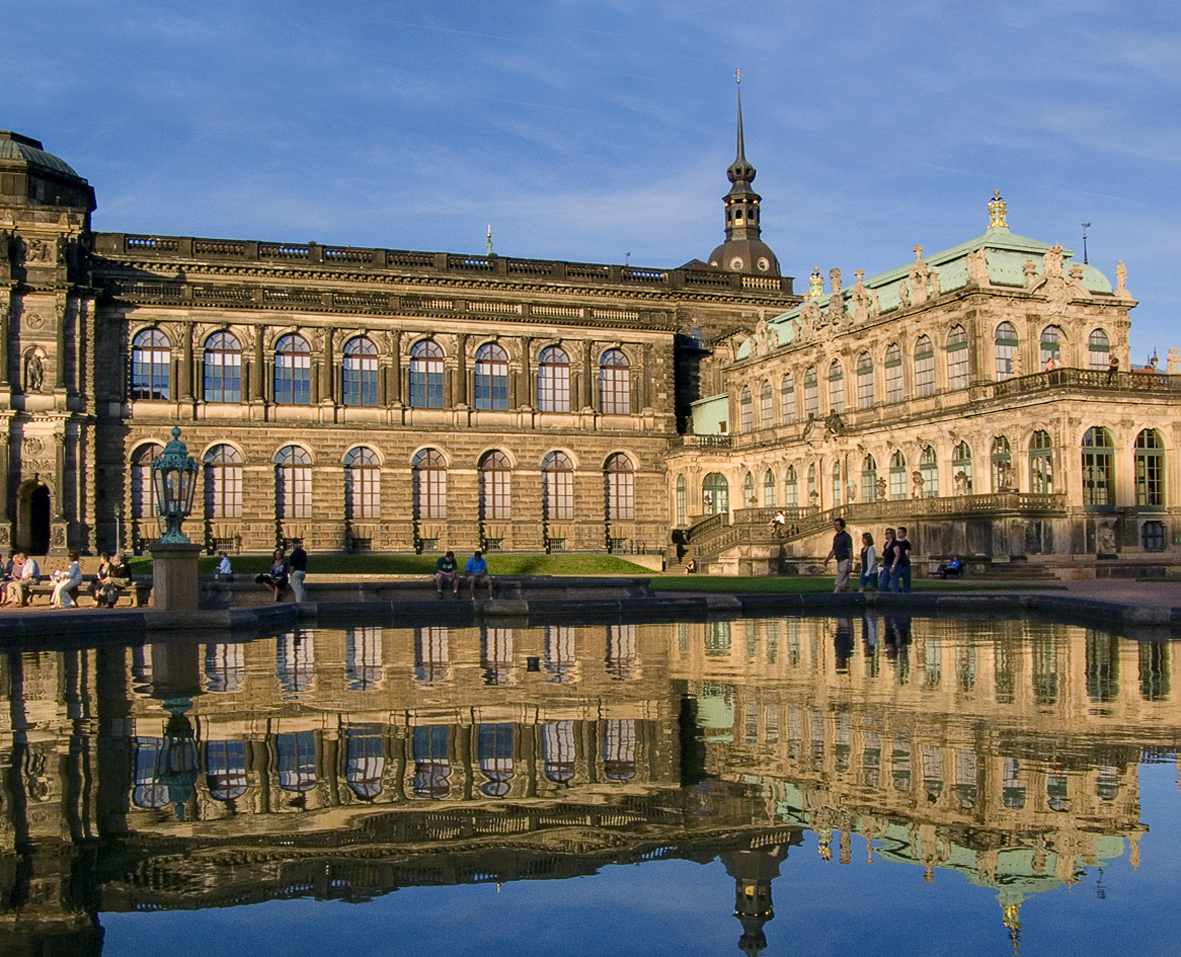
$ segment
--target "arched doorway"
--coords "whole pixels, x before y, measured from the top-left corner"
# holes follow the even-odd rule
[[[50,521],[51,515],[50,492],[48,486],[36,477],[23,483],[18,489],[16,541],[17,549],[31,555],[43,555],[48,552],[50,541]]]

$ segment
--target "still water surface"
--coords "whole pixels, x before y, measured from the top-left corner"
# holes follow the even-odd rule
[[[1181,854],[1177,753],[1181,714],[1170,665],[1178,647],[1049,623],[873,618],[792,618],[676,624],[474,629],[361,627],[311,630],[243,643],[167,644],[0,656],[0,954],[181,955],[634,954],[1176,954]]]

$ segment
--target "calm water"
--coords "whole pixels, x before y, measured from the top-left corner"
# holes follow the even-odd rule
[[[872,617],[509,629],[382,628],[320,629],[239,644],[157,645],[0,656],[0,953],[51,955],[453,955],[783,954],[1176,954],[1181,859],[1177,751],[1181,717],[1171,666],[1181,645],[1120,639],[1105,633],[1049,624]]]

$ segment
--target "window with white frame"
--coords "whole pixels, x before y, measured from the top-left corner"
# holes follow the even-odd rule
[[[1017,329],[1010,322],[1002,322],[996,327],[994,343],[996,377],[998,381],[1004,381],[1016,374],[1015,365],[1019,344]]]
[[[445,460],[441,453],[433,449],[426,449],[418,452],[412,460],[413,484],[413,509],[415,519],[441,519],[446,517],[447,485],[447,472]]]
[[[901,350],[898,343],[891,343],[887,348],[884,362],[886,381],[886,403],[896,403],[903,400],[903,363]]]
[[[781,421],[785,424],[793,424],[796,419],[796,403],[794,377],[790,372],[784,375],[781,381]]]
[[[542,462],[543,490],[543,516],[547,521],[568,520],[574,518],[574,470],[572,461],[566,453],[559,451],[547,453]]]
[[[843,413],[845,408],[845,392],[843,368],[839,360],[834,360],[830,366],[828,375],[829,383],[829,407],[831,413]]]
[[[935,390],[935,374],[933,345],[928,336],[924,335],[917,340],[914,353],[915,397],[923,397],[933,395]]]
[[[210,449],[203,458],[204,472],[204,511],[207,519],[239,518],[242,514],[243,475],[241,454],[234,447],[224,444],[219,444]]]
[[[869,351],[860,353],[857,362],[857,408],[862,409],[872,408],[875,400],[874,389],[874,371],[872,359]]]
[[[946,350],[948,385],[948,390],[955,390],[967,388],[969,376],[968,359],[968,341],[966,332],[963,326],[957,324],[949,332],[946,342]]]
[[[276,502],[277,514],[280,519],[297,519],[310,518],[312,514],[312,479],[311,458],[308,452],[300,446],[290,445],[279,450],[274,459],[276,479]]]
[[[606,516],[608,520],[630,520],[635,518],[635,479],[634,468],[629,457],[622,453],[615,453],[607,460],[604,467],[604,478],[606,506]]]
[[[566,352],[558,346],[549,346],[542,350],[539,357],[537,389],[539,410],[545,412],[569,412],[571,407],[570,374],[570,363]]]
[[[605,414],[630,414],[632,410],[631,403],[630,369],[626,355],[621,350],[613,349],[603,353],[600,361],[599,376],[600,411]]]
[[[375,450],[365,447],[358,447],[351,450],[344,458],[346,500],[345,505],[346,517],[351,520],[371,520],[380,517],[380,462]]]
[[[480,516],[482,520],[503,520],[511,517],[511,465],[507,456],[501,451],[497,450],[486,453],[479,462],[480,495],[479,502]]]

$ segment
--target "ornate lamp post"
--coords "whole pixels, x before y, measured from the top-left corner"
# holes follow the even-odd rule
[[[152,478],[156,499],[157,516],[161,526],[162,533],[158,543],[150,548],[153,558],[153,583],[152,604],[156,609],[189,611],[198,609],[198,583],[197,558],[201,545],[193,544],[181,529],[183,521],[191,512],[199,465],[188,453],[187,447],[180,439],[180,428],[174,427],[171,432],[172,438],[166,445],[163,454],[152,463]]]

